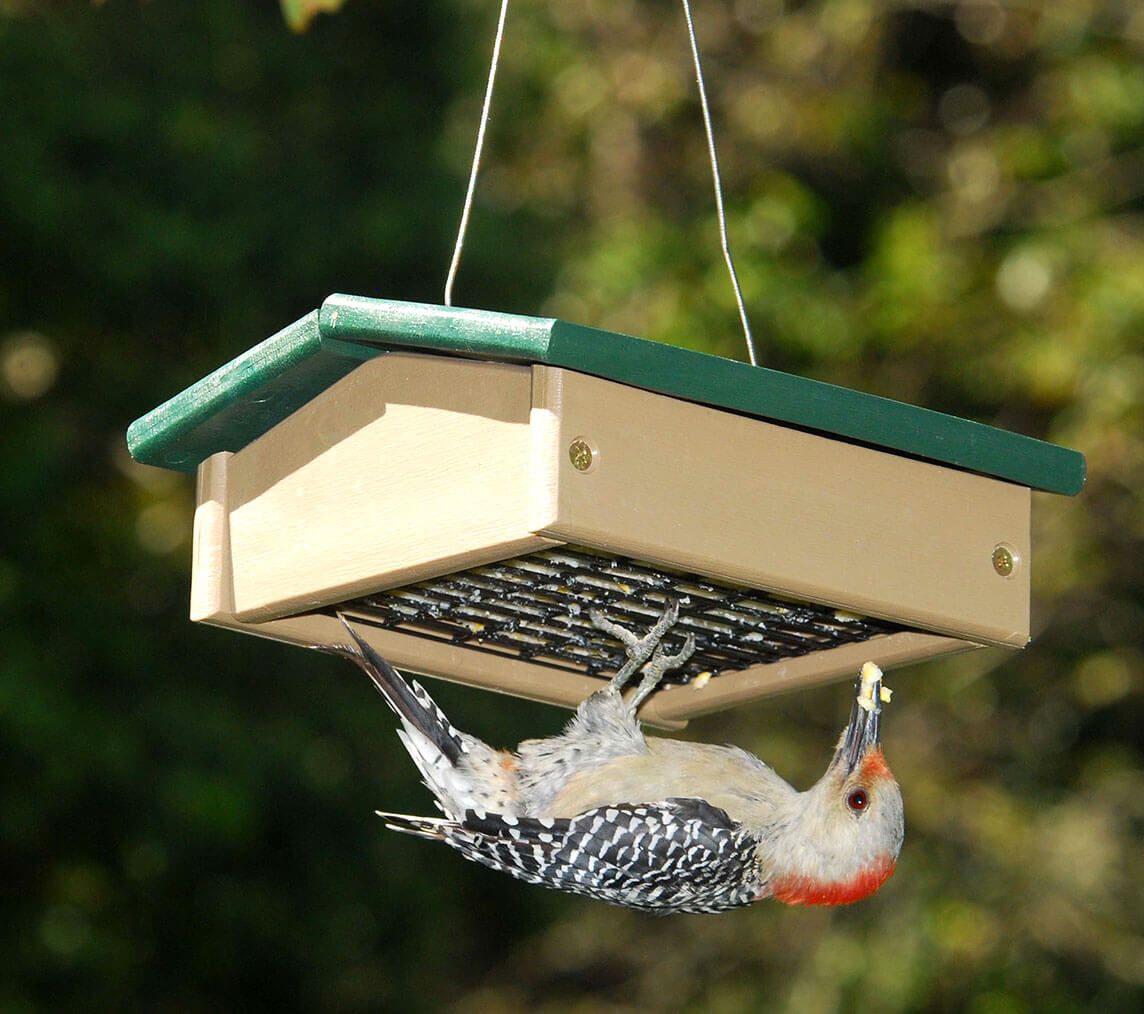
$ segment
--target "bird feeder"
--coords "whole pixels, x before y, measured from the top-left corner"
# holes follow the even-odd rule
[[[644,720],[668,726],[752,699],[853,674],[867,658],[886,668],[986,645],[1018,649],[1029,641],[1030,491],[1075,495],[1084,484],[1084,458],[1074,451],[898,402],[696,352],[545,318],[334,294],[322,306],[131,424],[127,442],[139,462],[197,473],[191,619],[310,647],[344,639],[336,613],[350,614],[377,650],[399,668],[562,705],[576,705],[623,664],[623,650],[591,624],[593,610],[636,629],[652,625],[669,597],[680,602],[679,628],[697,639],[695,655],[644,705]]]

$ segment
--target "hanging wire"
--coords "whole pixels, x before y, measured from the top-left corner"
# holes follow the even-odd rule
[[[462,213],[453,253],[444,288],[444,306],[452,306],[453,289],[461,258],[473,201],[485,136],[491,108],[496,74],[498,68],[509,0],[502,0],[500,10],[479,126]]]
[[[681,0],[688,33],[706,136],[722,251],[734,293],[751,365],[758,365],[758,356],[729,242],[721,176],[699,49],[689,0]],[[502,0],[498,19],[489,71],[467,188],[453,253],[444,288],[444,305],[452,306],[453,289],[461,258],[472,207],[493,96],[496,74],[499,64],[509,0]]]
[[[721,176],[698,44],[689,0],[681,0],[689,38],[707,142],[722,251],[734,292],[746,343],[749,358],[751,365],[758,365],[758,356],[730,246],[724,204]]]

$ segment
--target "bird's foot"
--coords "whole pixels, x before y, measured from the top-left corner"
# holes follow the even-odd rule
[[[669,600],[659,621],[641,638],[619,624],[609,620],[599,611],[592,612],[589,616],[594,626],[623,643],[628,659],[613,678],[608,687],[618,693],[624,687],[635,672],[648,663],[639,687],[633,698],[633,709],[639,705],[658,685],[665,673],[686,661],[694,651],[694,637],[688,635],[681,651],[671,655],[666,654],[662,641],[666,633],[678,620],[679,605],[675,600]]]
[[[670,655],[666,654],[662,642],[657,646],[650,661],[644,668],[640,684],[628,704],[634,713],[649,695],[656,690],[666,673],[684,664],[693,655],[695,648],[695,637],[688,633],[680,650]]]

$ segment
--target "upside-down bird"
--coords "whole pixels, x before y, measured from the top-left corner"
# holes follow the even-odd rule
[[[863,665],[849,722],[823,777],[807,791],[798,792],[761,760],[740,748],[644,737],[635,710],[671,669],[684,663],[695,647],[690,636],[673,655],[664,647],[663,636],[677,619],[677,606],[670,603],[655,626],[642,638],[594,613],[593,624],[623,642],[628,660],[608,684],[585,700],[560,735],[521,742],[515,752],[495,750],[474,736],[457,731],[418,682],[409,683],[358,634],[350,620],[340,617],[353,643],[332,649],[352,659],[367,673],[400,720],[399,735],[444,816],[418,817],[378,811],[390,828],[446,843],[469,859],[526,881],[653,913],[725,911],[771,897],[790,904],[833,905],[854,902],[875,892],[893,872],[904,834],[902,794],[880,750],[880,707],[889,694],[874,663]],[[628,700],[620,692],[642,668],[641,682]]]

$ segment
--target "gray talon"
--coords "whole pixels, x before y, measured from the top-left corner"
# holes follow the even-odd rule
[[[656,689],[666,672],[678,667],[688,660],[696,649],[693,635],[688,634],[681,649],[674,654],[667,654],[662,643],[664,635],[678,621],[679,605],[676,600],[669,600],[660,618],[642,639],[620,624],[610,621],[599,611],[590,612],[590,619],[596,628],[620,641],[625,647],[627,660],[609,683],[607,690],[617,694],[624,688],[634,673],[643,667],[644,671],[639,686],[628,705],[634,711]]]

